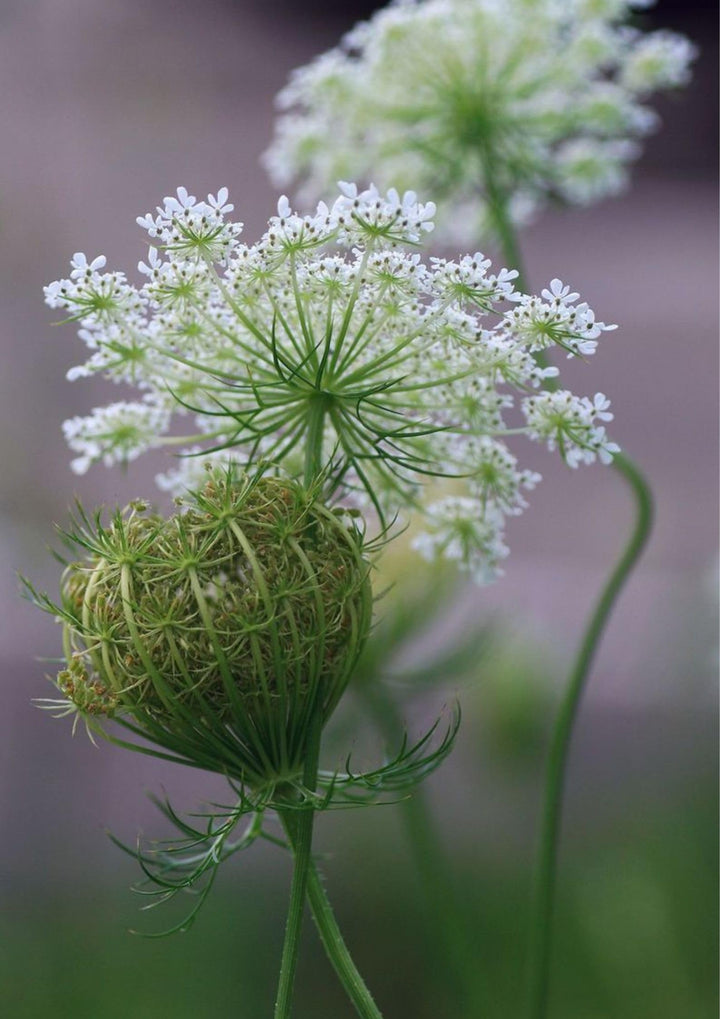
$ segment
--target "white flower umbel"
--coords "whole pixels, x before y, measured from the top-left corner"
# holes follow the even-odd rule
[[[597,339],[602,332],[617,328],[595,320],[594,313],[586,303],[577,304],[579,294],[572,291],[558,279],[552,279],[549,289],[542,290],[542,298],[521,296],[517,306],[508,313],[508,318],[512,323],[514,332],[525,340],[530,350],[535,353],[556,345],[565,349],[569,357],[594,353],[597,346]]]
[[[587,397],[579,398],[567,391],[560,390],[552,392],[547,391],[525,398],[522,407],[532,438],[546,440],[550,449],[558,449],[569,466],[574,467],[581,463],[592,463],[598,456],[603,463],[610,463],[614,453],[619,452],[619,447],[608,439],[603,425],[597,422],[612,420],[613,416],[609,411],[610,402],[602,393],[597,393],[592,401]]]
[[[79,416],[66,420],[63,425],[63,433],[71,449],[83,455],[72,461],[71,468],[78,474],[85,473],[94,461],[101,460],[107,466],[130,461],[156,444],[161,434],[167,430],[170,415],[167,409],[156,405],[151,401],[135,402],[122,401],[103,407],[94,408],[90,415],[83,417]]]
[[[509,554],[509,550],[502,540],[503,518],[496,508],[473,498],[450,496],[429,505],[426,510],[426,530],[413,539],[412,546],[428,560],[432,560],[439,556],[458,563],[471,572],[477,583],[491,582],[500,572],[498,563]]]
[[[482,254],[424,262],[417,247],[432,225],[433,203],[420,203],[414,193],[380,192],[344,184],[335,202],[304,215],[293,210],[284,196],[261,239],[251,246],[240,242],[240,225],[228,220],[227,191],[199,203],[182,187],[153,214],[139,220],[153,244],[139,268],[146,281],[136,289],[121,273],[105,272],[105,259],[74,255],[70,277],[46,287],[47,302],[77,320],[90,358],[68,374],[73,378],[97,374],[140,391],[140,400],[118,402],[64,423],[78,473],[97,460],[110,465],[159,446],[178,448],[185,458],[158,479],[162,488],[178,492],[195,482],[205,460],[231,461],[251,469],[261,463],[295,478],[322,471],[328,500],[374,511],[381,524],[424,511],[429,529],[419,548],[458,559],[479,578],[488,580],[505,554],[504,518],[521,512],[540,475],[522,468],[504,441],[522,433],[559,451],[571,466],[599,458],[607,462],[616,448],[598,422],[609,420],[606,401],[561,393],[529,395],[558,368],[540,368],[533,355],[556,345],[572,357],[593,354],[600,334],[608,329],[570,287],[555,279],[539,297],[515,292],[513,269],[495,271]],[[419,495],[425,482],[454,477],[466,492],[423,510]]]
[[[521,224],[550,196],[584,204],[618,193],[626,184],[628,164],[641,150],[634,141],[654,128],[658,118],[644,103],[652,91],[686,84],[695,49],[686,38],[664,30],[644,34],[627,23],[641,3],[619,0],[397,0],[351,31],[336,49],[295,72],[278,98],[280,113],[274,139],[264,159],[275,184],[300,183],[305,198],[317,198],[339,177],[364,178],[384,182],[409,182],[442,198],[445,213],[437,225],[445,236],[468,244],[488,230],[499,229],[497,204],[502,200],[505,216]]]

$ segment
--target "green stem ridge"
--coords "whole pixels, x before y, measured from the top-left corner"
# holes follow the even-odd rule
[[[625,456],[617,454],[612,465],[630,486],[635,502],[636,517],[633,531],[595,607],[582,640],[554,726],[546,769],[541,829],[537,862],[535,899],[532,906],[528,970],[530,1005],[528,1014],[531,1019],[544,1019],[547,1013],[552,924],[557,867],[557,855],[566,766],[574,722],[590,668],[601,637],[620,592],[642,553],[652,527],[653,503],[650,488],[638,468]]]
[[[323,465],[322,460],[322,448],[326,408],[325,399],[322,394],[317,394],[314,399],[308,411],[304,475],[305,486],[310,487],[322,472]]]

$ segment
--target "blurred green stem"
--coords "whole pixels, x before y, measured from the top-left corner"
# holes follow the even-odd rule
[[[648,484],[636,466],[625,456],[617,454],[612,465],[629,485],[635,501],[636,517],[633,532],[598,601],[582,640],[554,726],[546,769],[544,800],[538,858],[536,868],[536,890],[531,916],[531,924],[528,975],[530,1000],[529,1019],[545,1019],[547,1007],[553,913],[557,866],[557,854],[565,773],[573,726],[587,678],[598,644],[619,593],[642,553],[651,529],[653,512],[652,496]]]
[[[435,934],[433,951],[442,953],[443,968],[447,976],[444,990],[452,986],[457,1008],[465,1009],[465,1014],[480,1016],[480,999],[479,976],[481,972],[467,915],[461,907],[457,888],[452,879],[453,865],[442,842],[424,786],[420,784],[401,802],[400,807],[417,873],[420,879],[426,904],[431,916],[431,925]],[[380,682],[357,691],[365,703],[366,709],[388,745],[392,746],[402,738],[405,728],[395,700]]]
[[[640,469],[626,456],[619,454],[613,458],[613,467],[629,485],[635,502],[635,524],[631,536],[605,586],[585,630],[552,733],[545,779],[541,829],[535,878],[536,888],[532,909],[528,964],[530,1019],[545,1019],[547,1011],[552,925],[557,866],[557,854],[566,766],[574,722],[592,662],[615,603],[637,562],[650,534],[653,514],[651,490]],[[526,287],[519,244],[509,213],[507,198],[498,187],[493,175],[492,153],[486,153],[484,164],[486,195],[507,267],[518,269],[517,288],[524,291]],[[545,379],[545,388],[555,390],[558,384],[555,378]],[[542,366],[546,363],[542,354],[536,358]]]
[[[557,853],[566,765],[573,727],[579,704],[596,651],[615,603],[640,556],[652,528],[652,496],[650,488],[638,467],[625,455],[614,456],[613,467],[630,486],[635,502],[635,525],[630,538],[609,578],[586,628],[553,729],[546,771],[540,840],[536,868],[536,888],[531,917],[528,971],[530,1002],[529,1019],[545,1019],[547,1008],[552,924],[557,865]],[[526,289],[517,237],[508,212],[507,201],[497,188],[491,172],[491,159],[485,163],[487,196],[505,260],[520,273],[516,283],[520,290]],[[557,389],[556,379],[547,379],[546,388]]]
[[[515,228],[510,215],[507,198],[495,178],[493,153],[489,145],[483,145],[480,151],[486,199],[490,215],[490,219],[496,231],[502,254],[508,269],[514,269],[519,273],[516,281],[517,289],[524,291],[526,286],[522,255]]]

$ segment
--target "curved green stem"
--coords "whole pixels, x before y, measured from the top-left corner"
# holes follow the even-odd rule
[[[314,921],[327,955],[356,1010],[363,1019],[382,1019],[382,1015],[356,967],[342,936],[322,883],[321,877],[313,863],[310,870],[308,881],[308,896]]]
[[[350,1000],[362,1019],[382,1019],[381,1013],[376,1005],[353,960],[342,936],[316,866],[311,858],[308,869],[306,892],[315,924],[326,953]],[[301,836],[299,831],[298,818],[290,811],[280,817],[294,853],[299,850],[298,841]]]
[[[309,871],[312,863],[312,843],[314,810],[309,807],[298,811],[293,807],[280,814],[284,822],[293,827],[293,844],[294,866],[288,912],[274,1015],[274,1019],[288,1019],[291,1013],[293,988],[298,959],[305,900],[307,891]],[[318,717],[308,741],[308,751],[303,774],[303,784],[310,790],[315,790],[317,778],[321,725]]]
[[[635,502],[635,524],[632,534],[604,588],[587,626],[571,673],[552,734],[546,773],[543,811],[537,864],[535,897],[532,909],[528,967],[530,1003],[529,1019],[545,1019],[547,1008],[552,923],[557,864],[557,851],[566,765],[574,721],[594,656],[616,600],[641,555],[652,526],[652,493],[639,468],[626,456],[619,454],[613,459],[613,466],[630,486]],[[524,291],[526,287],[517,237],[508,213],[506,196],[497,188],[492,172],[492,160],[486,159],[484,165],[487,195],[505,259],[518,273],[517,287]],[[544,381],[547,389],[554,390],[559,386],[556,379],[550,378]],[[536,360],[544,367],[546,359],[539,353]]]
[[[557,865],[557,853],[566,765],[574,723],[591,664],[613,607],[620,592],[641,554],[651,530],[653,511],[652,496],[648,485],[638,468],[624,455],[614,457],[613,466],[630,486],[635,502],[636,517],[633,532],[600,597],[584,634],[554,726],[546,770],[544,802],[536,876],[536,893],[531,915],[531,929],[528,973],[530,998],[529,1019],[545,1019],[547,1009],[551,940]]]

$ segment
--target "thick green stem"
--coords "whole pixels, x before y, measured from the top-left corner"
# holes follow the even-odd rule
[[[614,457],[613,466],[630,486],[635,502],[635,525],[631,536],[603,591],[587,626],[554,726],[546,769],[544,800],[536,876],[536,891],[532,910],[528,976],[530,1000],[529,1019],[545,1019],[547,1008],[552,926],[557,865],[557,853],[566,766],[574,722],[590,668],[601,637],[616,600],[644,548],[652,526],[652,496],[648,485],[637,467],[622,454]]]
[[[297,966],[305,902],[308,889],[308,878],[312,864],[312,844],[314,811],[310,805],[299,808],[292,806],[279,813],[293,847],[294,866],[274,1019],[288,1019],[291,1013],[293,985]],[[318,398],[312,401],[309,408],[305,456],[304,483],[308,488],[315,482],[322,470],[322,452],[325,405],[322,395],[318,393]],[[316,789],[322,722],[321,714],[317,708],[312,712],[303,775],[303,786],[312,793]]]
[[[298,959],[305,900],[307,891],[309,871],[312,863],[312,843],[314,811],[310,806],[299,809],[292,807],[281,814],[282,820],[293,828],[293,840],[294,867],[276,1002],[273,1019],[288,1019],[291,1013],[293,988]],[[319,749],[321,728],[319,716],[308,739],[308,750],[303,773],[303,783],[307,789],[314,791],[317,781]]]

